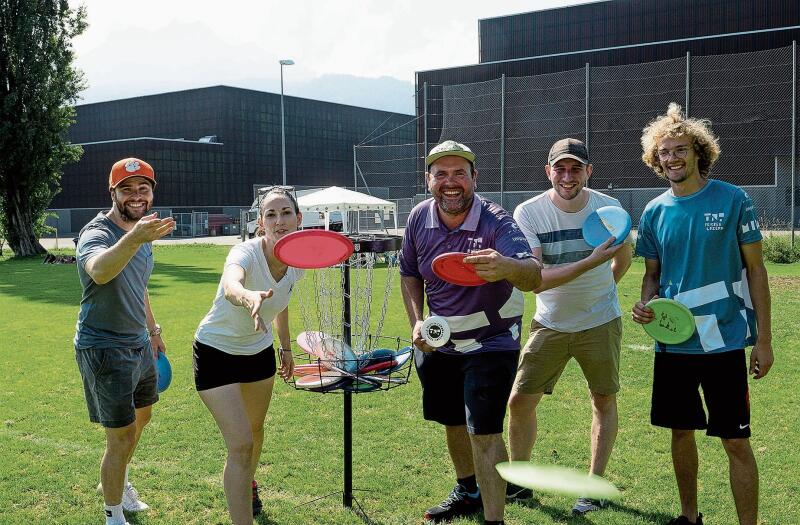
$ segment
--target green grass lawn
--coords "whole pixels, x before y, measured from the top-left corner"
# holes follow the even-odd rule
[[[102,498],[95,490],[104,440],[101,428],[88,422],[72,344],[80,291],[74,265],[42,265],[39,260],[0,260],[0,309],[3,313],[0,357],[0,524],[56,523],[81,525],[102,522]],[[191,344],[195,328],[211,304],[228,247],[187,245],[156,248],[156,268],[149,288],[155,316],[162,325],[174,371],[173,385],[163,394],[132,462],[131,477],[151,511],[128,519],[133,524],[199,524],[228,523],[221,478],[225,452],[221,436],[193,388]],[[542,493],[526,504],[507,507],[508,524],[661,524],[679,512],[678,498],[671,466],[669,431],[649,426],[652,346],[642,329],[631,322],[627,313],[637,298],[643,267],[639,258],[621,284],[620,297],[625,319],[620,396],[620,432],[606,476],[622,490],[622,498],[609,509],[580,518],[570,517],[572,498]],[[452,487],[454,479],[441,427],[421,419],[419,382],[413,372],[410,384],[384,392],[353,396],[353,471],[357,497],[375,524],[420,523],[423,509],[440,501]],[[342,395],[299,392],[282,383],[277,384],[266,423],[266,439],[257,478],[264,488],[265,512],[258,524],[359,524],[362,520],[342,507],[340,495],[305,504],[342,488]],[[751,382],[753,445],[761,472],[761,515],[763,524],[800,524],[800,484],[798,354],[800,338],[800,265],[770,267],[776,364],[766,379]],[[572,362],[552,395],[539,406],[539,437],[533,455],[534,462],[583,469],[588,465],[591,410],[584,380]],[[728,483],[727,462],[719,440],[697,434],[700,451],[700,507],[708,524],[729,525],[737,522]],[[396,280],[383,333],[403,337],[410,335]],[[292,316],[292,336],[304,328],[299,315]],[[526,326],[533,312],[533,297],[527,297]],[[293,298],[293,312],[300,312]]]

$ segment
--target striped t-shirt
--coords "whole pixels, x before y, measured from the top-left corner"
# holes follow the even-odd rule
[[[534,319],[546,327],[559,331],[571,333],[596,327],[622,316],[610,260],[562,285],[536,294],[536,311]],[[549,196],[549,192],[545,192],[520,204],[515,210],[514,218],[533,249],[541,247],[543,264],[545,268],[568,264],[584,259],[592,253],[593,248],[583,240],[582,226],[587,217],[596,209],[605,206],[620,206],[619,201],[602,193],[586,188],[589,193],[587,205],[578,212],[565,212],[556,207]]]

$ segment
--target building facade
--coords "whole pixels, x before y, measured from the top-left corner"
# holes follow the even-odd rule
[[[712,176],[748,188],[760,209],[772,211],[778,223],[797,222],[800,192],[795,185],[798,142],[796,108],[800,84],[797,73],[798,52],[795,42],[800,40],[800,3],[795,0],[612,0],[479,20],[480,62],[474,65],[416,72],[419,153],[442,140],[456,138],[477,150],[481,190],[510,209],[523,199],[550,186],[542,171],[550,144],[567,135],[586,141],[596,168],[589,185],[618,197],[637,220],[643,204],[667,186],[641,163],[640,131],[652,118],[664,113],[669,102],[679,102],[689,115],[710,120],[724,150]]]
[[[281,106],[279,94],[222,86],[216,86],[77,106],[76,122],[69,130],[69,141],[83,146],[84,154],[79,162],[65,167],[60,191],[50,206],[69,218],[69,225],[62,219],[59,230],[75,232],[99,209],[108,208],[107,174],[114,161],[131,156],[142,158],[154,167],[158,184],[155,203],[158,208],[185,211],[202,210],[215,214],[229,213],[252,204],[254,187],[282,183],[281,138]],[[413,116],[295,97],[285,96],[286,183],[299,187],[354,186],[353,147],[378,129],[391,129],[409,121]],[[412,141],[413,130],[409,130],[407,140]]]

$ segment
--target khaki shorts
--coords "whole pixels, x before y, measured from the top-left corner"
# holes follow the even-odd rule
[[[513,391],[525,394],[552,393],[556,383],[570,358],[575,358],[582,370],[591,392],[605,395],[614,394],[619,391],[619,363],[622,327],[621,317],[607,323],[584,331],[572,333],[561,332],[548,328],[532,319],[530,336],[520,355]]]

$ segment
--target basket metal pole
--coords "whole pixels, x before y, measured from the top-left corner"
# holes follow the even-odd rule
[[[343,503],[344,507],[348,508],[352,508],[353,499],[352,486],[352,398],[350,392],[345,390],[343,404],[343,446],[344,452],[343,456],[344,470]],[[343,263],[343,290],[344,294],[343,301],[343,336],[344,342],[348,347],[352,347],[351,334],[350,274],[350,265],[349,260]]]

